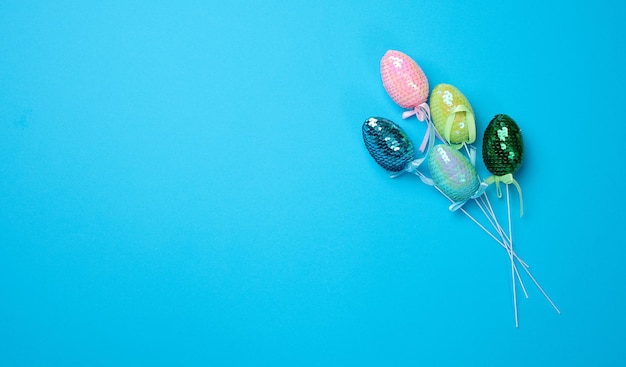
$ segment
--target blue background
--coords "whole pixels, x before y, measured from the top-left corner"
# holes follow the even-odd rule
[[[521,365],[623,366],[626,322],[623,169],[625,55],[624,8],[616,1],[485,1],[480,3],[448,1],[149,1],[4,1],[0,5],[0,366],[282,365],[295,366]],[[476,112],[479,140],[489,120],[497,113],[511,114],[523,130],[526,152],[524,165],[515,175],[524,190],[525,217],[514,219],[515,248],[562,311],[559,316],[525,276],[530,298],[519,300],[520,329],[514,328],[509,261],[505,252],[462,214],[448,212],[446,199],[411,175],[392,180],[366,153],[360,127],[369,116],[385,116],[401,124],[418,141],[425,127],[414,118],[403,122],[400,109],[386,94],[379,75],[379,61],[387,49],[402,50],[418,62],[432,85],[451,82],[465,94]],[[506,210],[506,202],[493,200],[501,216]]]

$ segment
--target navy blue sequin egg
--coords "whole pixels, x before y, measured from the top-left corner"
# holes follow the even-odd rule
[[[393,122],[387,119],[379,117],[371,117],[365,121],[362,128],[362,132],[365,145],[369,153],[380,166],[389,171],[394,172],[399,172],[404,170],[409,162],[414,159],[414,148],[413,144],[404,130]]]

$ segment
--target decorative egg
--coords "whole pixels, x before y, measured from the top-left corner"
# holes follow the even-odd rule
[[[379,117],[371,117],[364,122],[362,128],[363,139],[366,147],[369,153],[380,166],[389,171],[394,172],[398,172],[403,171],[414,158],[414,146],[408,136],[402,128],[390,120]]]
[[[426,76],[422,70],[415,61],[405,54],[399,51],[388,50],[382,58],[380,64],[380,70],[384,88],[392,99],[399,105],[404,108],[414,108],[425,102],[428,98],[429,86]]]
[[[445,144],[440,144],[435,146],[429,154],[428,165],[432,178],[436,186],[440,188],[449,198],[456,202],[464,201],[472,197],[478,190],[480,186],[480,181],[476,169],[465,156],[455,149]]]
[[[438,84],[432,91],[429,102],[432,120],[438,132],[444,139],[453,144],[459,144],[466,143],[470,144],[474,142],[476,137],[476,132],[474,114],[473,110],[466,97],[462,94],[460,90],[449,84]]]
[[[505,114],[498,114],[491,120],[486,129],[484,134],[482,150],[483,160],[486,167],[490,172],[496,176],[503,176],[514,172],[521,166],[524,151],[521,130],[513,119]]]

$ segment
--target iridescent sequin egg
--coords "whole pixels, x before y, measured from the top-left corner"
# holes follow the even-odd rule
[[[435,185],[441,189],[450,199],[457,202],[466,200],[472,197],[478,190],[480,185],[480,181],[476,170],[469,160],[458,151],[447,145],[440,144],[435,146],[429,154],[428,163],[428,167]]]

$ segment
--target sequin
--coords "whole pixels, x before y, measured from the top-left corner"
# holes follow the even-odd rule
[[[380,61],[380,71],[384,88],[392,99],[399,105],[404,108],[414,108],[425,102],[428,98],[429,87],[427,78],[423,71],[416,62],[407,55],[399,51],[388,50]]]
[[[476,193],[480,185],[480,182],[474,166],[458,151],[447,145],[441,144],[435,146],[429,155],[428,162],[428,166],[434,182],[448,197],[454,201],[462,201],[466,200]]]
[[[364,122],[362,128],[362,133],[365,145],[369,153],[380,166],[391,172],[398,172],[403,171],[406,167],[414,158],[414,147],[408,136],[402,128],[390,120],[380,117],[371,117]]]
[[[521,132],[518,126],[512,118],[505,114],[497,114],[491,121],[487,127],[484,134],[482,150],[483,160],[487,169],[493,174],[497,176],[502,176],[516,171],[521,165],[523,158],[523,142]]]
[[[444,139],[453,144],[461,144],[465,142],[469,144],[474,142],[476,134],[474,120],[474,113],[469,102],[462,92],[452,85],[448,84],[437,84],[431,93],[429,103],[432,116],[432,120],[438,132]]]

